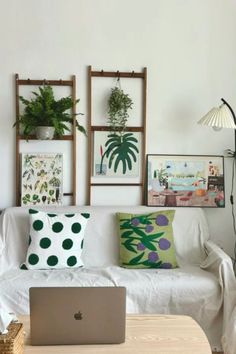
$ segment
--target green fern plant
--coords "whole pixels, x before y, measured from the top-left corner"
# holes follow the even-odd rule
[[[46,86],[39,87],[39,92],[32,92],[34,96],[32,99],[28,100],[21,96],[19,97],[20,101],[24,104],[25,108],[23,113],[20,117],[14,124],[14,126],[21,124],[23,128],[23,134],[27,137],[34,132],[35,128],[39,126],[50,126],[55,128],[55,136],[60,137],[64,135],[65,131],[70,131],[70,130],[67,124],[69,123],[73,123],[73,116],[71,112],[67,112],[73,107],[74,102],[70,96],[55,100],[54,93],[52,87],[48,85],[44,85]],[[83,126],[80,125],[76,118],[76,126],[80,132],[86,135],[86,131]],[[79,103],[79,99],[75,100],[75,104]]]

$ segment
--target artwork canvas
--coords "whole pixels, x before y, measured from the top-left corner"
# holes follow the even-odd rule
[[[127,131],[121,136],[119,132],[115,133],[108,131],[94,131],[94,148],[93,171],[93,176],[98,177],[138,177],[140,173],[140,137],[140,133]]]
[[[33,153],[22,153],[21,176],[21,205],[61,205],[63,196],[62,182],[63,182],[63,154]]]
[[[224,176],[224,160],[222,156],[174,155],[147,155],[147,171],[146,200],[148,206],[159,206],[174,207],[178,206],[185,207],[225,207]]]

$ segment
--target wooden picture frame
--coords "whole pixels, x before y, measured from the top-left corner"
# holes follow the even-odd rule
[[[146,160],[146,205],[151,206],[178,207],[210,207],[214,208],[225,207],[224,172],[224,160],[223,156],[215,155],[180,155],[148,154]]]
[[[115,180],[125,184],[131,181],[140,183],[141,179],[141,161],[142,155],[141,136],[141,132],[132,132],[128,129],[121,136],[119,132],[105,131],[94,131],[93,140],[93,170],[92,172],[93,180],[99,182],[113,183]],[[118,147],[120,143],[120,149]]]
[[[62,205],[63,195],[63,154],[59,153],[22,153],[21,156],[21,205],[39,206],[42,205]]]

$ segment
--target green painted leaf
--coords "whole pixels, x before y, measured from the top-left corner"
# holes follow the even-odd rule
[[[161,264],[162,266],[162,261],[156,262],[158,263],[151,262],[148,260],[145,261],[144,262],[143,260],[142,265],[152,268],[160,268]]]
[[[129,136],[133,136],[133,133],[129,132],[131,133],[125,133],[124,136],[128,137]]]
[[[137,227],[133,227],[134,232],[138,235],[143,237],[144,239],[146,237],[146,233]]]
[[[137,265],[144,255],[145,252],[143,252],[140,254],[136,257],[135,257],[129,261],[129,265]]]
[[[131,245],[132,241],[133,240],[126,240],[123,244],[126,248],[127,249],[132,252],[134,253],[138,253],[136,249]]]
[[[132,163],[138,161],[136,156],[139,152],[138,148],[134,143],[138,144],[138,140],[133,136],[133,133],[128,133],[123,135],[111,134],[108,135],[108,139],[105,144],[106,150],[104,154],[108,159],[108,168],[111,169],[113,164],[114,173],[116,173],[121,163],[122,165],[122,173],[125,174],[127,169],[132,170]]]
[[[125,222],[121,225],[120,226],[121,229],[130,229],[131,228],[130,221],[127,221]]]
[[[147,235],[147,237],[149,241],[155,240],[161,237],[164,233],[165,232],[163,232],[159,233],[150,235]]]
[[[141,223],[146,225],[147,224],[153,223],[147,219],[147,216],[139,216],[138,218]]]
[[[122,238],[126,238],[130,237],[133,233],[133,231],[127,231],[123,232],[121,236]]]
[[[148,238],[144,238],[140,241],[144,244],[145,247],[152,251],[156,251],[157,249],[155,245],[151,242],[146,239]]]

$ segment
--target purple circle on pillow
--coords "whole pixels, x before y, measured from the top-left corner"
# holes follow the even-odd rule
[[[143,243],[141,243],[141,242],[137,244],[137,249],[140,251],[145,250],[146,247],[145,247]]]
[[[145,230],[147,233],[151,233],[154,229],[155,228],[151,225],[146,225]]]
[[[166,269],[171,269],[172,268],[172,264],[170,263],[166,263],[168,262],[164,263],[161,264],[161,268]]]
[[[161,238],[159,241],[159,247],[161,250],[165,250],[169,249],[171,245],[170,241],[164,238]]]
[[[159,258],[158,254],[157,253],[153,251],[154,252],[150,252],[148,255],[148,260],[151,262],[156,262]]]
[[[156,219],[156,224],[159,226],[167,226],[169,222],[168,218],[165,216],[165,215],[161,214],[157,216]]]
[[[138,218],[134,218],[131,220],[131,224],[134,226],[138,226],[139,224],[140,223]]]

